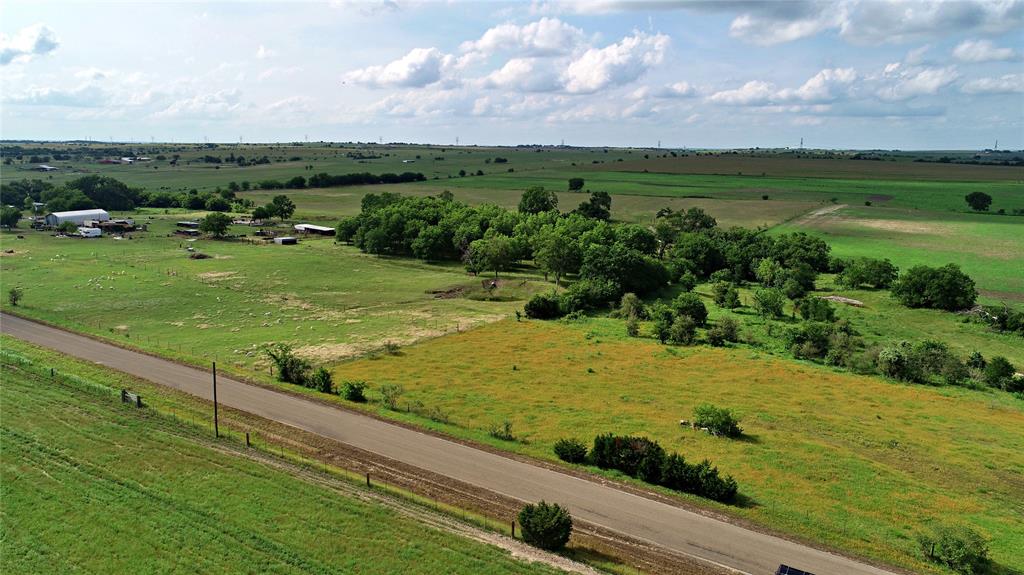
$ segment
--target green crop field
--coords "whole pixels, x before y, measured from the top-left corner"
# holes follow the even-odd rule
[[[448,412],[453,423],[436,428],[538,457],[555,459],[550,446],[562,436],[588,440],[603,432],[645,435],[692,460],[708,457],[724,472],[735,476],[749,505],[728,507],[682,496],[757,522],[920,571],[931,569],[920,561],[913,536],[920,530],[940,522],[963,521],[974,525],[991,538],[994,560],[1009,568],[1024,569],[1024,558],[1017,552],[1024,543],[1020,501],[1024,471],[1024,408],[1008,394],[896,384],[771,357],[749,349],[667,348],[649,340],[625,339],[619,320],[592,320],[578,324],[506,321],[408,348],[401,356],[355,361],[339,366],[336,378],[368,381],[372,387],[400,383],[407,391],[402,401],[419,402]],[[678,420],[691,418],[693,408],[705,400],[739,412],[747,439],[734,441],[679,427]],[[505,421],[512,422],[512,432],[522,442],[506,442],[487,437],[486,428]]]
[[[0,553],[5,573],[192,573],[196,572],[241,573],[554,573],[551,568],[517,561],[501,550],[428,527],[385,507],[351,497],[220,449],[193,433],[165,420],[120,405],[112,394],[101,394],[54,383],[4,358],[0,396],[5,407],[0,433],[3,441],[0,529]]]

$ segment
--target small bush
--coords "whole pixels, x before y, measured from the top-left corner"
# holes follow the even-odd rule
[[[320,367],[309,377],[306,383],[306,386],[321,392],[324,393],[331,393],[333,386],[333,379],[331,373],[323,367]]]
[[[615,311],[616,316],[625,319],[646,319],[647,315],[646,310],[642,301],[635,293],[627,293],[622,296],[619,308]]]
[[[742,433],[742,429],[738,426],[739,420],[729,409],[723,408],[719,408],[709,403],[705,403],[698,406],[694,411],[695,425],[701,428],[707,428],[708,432],[715,436],[734,437],[739,437]]]
[[[706,322],[708,314],[707,310],[700,298],[695,294],[686,292],[681,294],[675,298],[672,303],[672,308],[678,316],[689,316],[696,326],[704,326]]]
[[[639,334],[640,325],[638,320],[635,318],[630,318],[626,320],[625,325],[627,336],[632,337],[637,337]]]
[[[362,381],[345,381],[338,392],[343,398],[349,401],[360,403],[366,402],[365,391],[367,387],[366,383]]]
[[[919,536],[918,540],[925,557],[934,562],[944,565],[957,572],[967,575],[972,575],[986,572],[989,564],[989,551],[987,542],[980,534],[965,526],[941,526],[932,533]]]
[[[716,282],[713,287],[713,299],[716,305],[725,309],[735,309],[741,307],[738,291],[734,285],[728,282]]]
[[[781,290],[774,288],[768,288],[766,289],[759,289],[754,292],[754,310],[765,318],[777,318],[782,316],[785,299],[785,295]]]
[[[682,345],[690,345],[694,343],[696,336],[696,322],[688,315],[681,315],[676,317],[669,329],[668,338],[671,343]]]
[[[500,424],[492,425],[489,431],[489,435],[495,438],[506,441],[515,441],[516,439],[512,431],[512,422],[506,420]]]
[[[282,343],[266,347],[264,352],[271,360],[277,369],[277,380],[300,385],[305,385],[308,372],[311,366],[307,361],[295,355],[290,345]]]
[[[1013,388],[1012,390],[1015,370],[1014,366],[1004,357],[1000,356],[996,356],[989,360],[983,371],[983,380],[989,387],[1011,391],[1017,391]]]
[[[588,448],[580,441],[576,439],[560,439],[555,443],[553,448],[555,453],[561,460],[569,463],[580,464],[586,462],[588,452]]]
[[[389,409],[394,410],[398,410],[398,400],[403,395],[405,390],[401,385],[393,384],[389,384],[381,386],[380,391],[382,399],[382,403]]]
[[[385,341],[383,345],[383,349],[386,354],[391,355],[398,355],[400,350],[400,346],[396,343],[391,341]]]
[[[707,333],[707,338],[709,343],[714,346],[722,346],[727,342],[735,342],[739,341],[739,323],[734,319],[726,317],[717,321],[714,326],[709,329]]]
[[[556,504],[550,504],[543,501],[537,504],[528,504],[517,514],[523,541],[538,548],[554,551],[563,549],[569,540],[573,526],[572,518],[568,510]]]
[[[22,289],[18,287],[14,287],[9,290],[8,294],[8,298],[9,302],[12,307],[16,307],[22,299],[24,293]]]
[[[803,319],[818,322],[835,322],[835,310],[833,306],[829,301],[816,297],[811,296],[802,299],[796,302],[796,307],[799,314]]]
[[[536,294],[524,305],[524,312],[528,318],[537,319],[554,319],[562,316],[559,297],[554,294]]]

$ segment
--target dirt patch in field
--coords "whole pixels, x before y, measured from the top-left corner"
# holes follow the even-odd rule
[[[233,279],[237,272],[233,271],[224,271],[220,272],[206,272],[198,274],[197,278],[204,281],[218,281],[228,279]]]
[[[296,354],[304,358],[320,363],[331,363],[358,356],[368,351],[365,346],[345,343],[322,343],[324,344],[309,345],[295,349]]]
[[[919,222],[903,220],[866,219],[852,218],[844,218],[839,221],[844,224],[866,227],[880,230],[911,234],[931,234],[935,235],[949,232],[949,227],[933,222]]]
[[[453,287],[443,290],[436,290],[428,292],[433,295],[435,299],[453,299],[464,296],[465,288],[460,286]]]
[[[845,204],[834,204],[818,208],[806,214],[798,219],[796,223],[802,225],[812,224],[848,206]]]

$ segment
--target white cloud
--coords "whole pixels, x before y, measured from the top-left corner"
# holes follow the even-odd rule
[[[344,80],[372,87],[422,87],[439,82],[442,78],[442,71],[456,62],[452,56],[443,53],[436,48],[415,48],[401,58],[382,66],[372,66],[352,71],[344,75]]]
[[[800,87],[794,90],[788,89],[781,90],[778,95],[780,100],[793,100],[805,102],[830,102],[839,97],[837,90],[844,90],[858,78],[855,70],[851,68],[834,68],[832,69],[824,69],[808,80]]]
[[[770,2],[749,5],[750,11],[738,15],[730,24],[730,35],[760,45],[772,45],[788,42],[815,35],[827,30],[841,27],[848,17],[847,2],[825,3],[796,1],[792,2]]]
[[[26,62],[37,56],[46,54],[56,49],[60,45],[56,35],[51,29],[42,24],[37,24],[21,29],[12,37],[0,33],[0,65],[7,65],[13,62]]]
[[[955,47],[952,54],[957,60],[974,63],[983,62],[1010,60],[1015,58],[1014,50],[1010,48],[1000,48],[995,46],[991,41],[985,40],[966,40]]]
[[[727,105],[748,106],[757,106],[770,104],[774,101],[775,95],[775,87],[771,84],[766,82],[753,80],[746,83],[741,88],[716,92],[708,97],[708,101],[715,103]]]
[[[1018,0],[906,1],[902,0],[861,0],[854,5],[847,20],[839,27],[842,38],[860,44],[891,43],[907,42],[919,38],[938,38],[954,33],[999,33],[1015,29],[1024,24],[1024,2]]]
[[[682,98],[691,97],[697,95],[697,88],[686,82],[681,81],[665,86],[663,90],[657,94],[663,97],[673,97]]]
[[[275,77],[290,76],[303,71],[303,68],[299,66],[288,66],[286,67],[271,67],[264,70],[257,76],[258,81],[265,81]]]
[[[100,107],[109,103],[110,99],[108,92],[93,84],[84,84],[78,87],[70,89],[43,87],[31,87],[21,93],[5,93],[4,102],[11,104],[43,106],[77,107],[81,108],[90,107]]]
[[[909,69],[900,73],[890,84],[879,89],[877,93],[880,99],[894,101],[905,100],[924,95],[933,95],[959,78],[959,74],[954,66],[938,68],[923,68]]]
[[[188,118],[204,120],[227,118],[239,114],[248,108],[241,100],[241,92],[237,89],[225,89],[213,93],[199,94],[172,102],[168,107],[153,114],[154,118],[162,119],[171,118]]]
[[[463,52],[481,52],[489,55],[503,50],[535,56],[566,55],[585,40],[583,31],[556,18],[546,18],[521,26],[509,23],[490,28],[476,41],[463,42],[460,48]]]
[[[277,53],[275,50],[267,48],[262,44],[260,44],[255,54],[257,59],[266,59],[271,58],[277,55]]]
[[[81,69],[74,73],[74,77],[86,80],[98,80],[105,79],[112,75],[113,71],[109,70],[105,70],[93,67]]]
[[[566,90],[571,93],[592,93],[607,87],[626,84],[635,80],[644,74],[648,69],[661,63],[670,43],[669,37],[663,34],[649,35],[642,32],[638,32],[619,42],[603,48],[591,48],[569,63],[563,77]]]
[[[557,72],[547,63],[534,58],[518,58],[510,60],[501,68],[493,72],[484,79],[485,87],[510,89],[528,92],[542,92],[558,90],[561,86]]]
[[[1005,94],[1024,93],[1024,74],[1008,74],[1000,77],[990,78],[981,78],[969,81],[964,83],[961,88],[962,92],[973,95],[986,94]]]

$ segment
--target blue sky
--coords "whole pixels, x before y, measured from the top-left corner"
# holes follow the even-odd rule
[[[0,137],[7,139],[76,139],[156,141],[290,141],[294,140],[385,141],[480,144],[546,143],[682,147],[796,146],[846,148],[961,149],[1024,147],[1024,0],[944,1],[865,0],[754,2],[749,0],[462,2],[389,1],[363,2],[341,0],[327,3],[271,2],[95,3],[5,2],[0,9]]]

